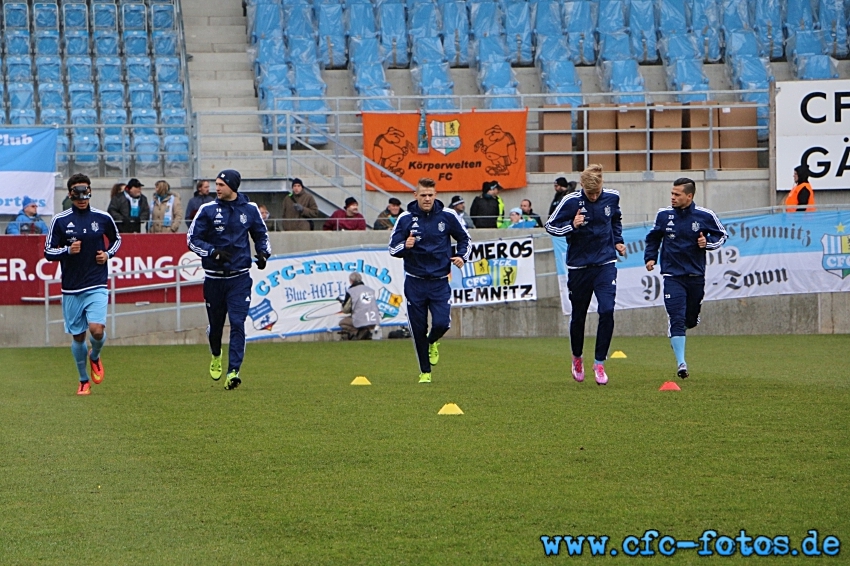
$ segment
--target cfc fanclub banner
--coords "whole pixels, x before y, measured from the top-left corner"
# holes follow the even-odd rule
[[[437,181],[437,191],[478,190],[485,181],[496,180],[506,189],[526,187],[526,132],[527,110],[496,112],[473,112],[427,115],[423,113],[363,113],[363,144],[365,156],[414,186],[421,177],[429,177]],[[408,188],[373,166],[367,165],[365,174],[370,182],[388,191],[409,192]]]
[[[39,214],[48,218],[54,214],[54,193],[56,164],[57,130],[53,128],[25,128],[23,129],[0,129],[0,214],[16,215],[21,211],[23,198],[27,196],[35,200],[39,208]]]
[[[246,333],[249,340],[336,331],[343,315],[340,301],[349,287],[349,275],[353,272],[361,273],[365,284],[376,291],[378,308],[382,314],[381,326],[407,325],[406,305],[403,298],[404,276],[403,261],[390,256],[385,247],[347,251],[271,257],[264,271],[252,268],[253,289]],[[468,263],[461,269],[452,266],[450,280],[453,307],[475,306],[536,299],[533,239],[528,237],[509,240],[474,242]]]
[[[721,219],[729,235],[721,249],[707,252],[705,301],[785,294],[850,292],[850,211],[830,212],[781,214]],[[628,309],[663,305],[663,279],[658,268],[647,273],[643,259],[645,237],[651,225],[622,230],[628,254],[618,262],[616,309]],[[566,243],[564,238],[553,238],[557,262],[562,307],[565,314],[570,314],[565,263]],[[595,297],[590,310],[596,311]]]

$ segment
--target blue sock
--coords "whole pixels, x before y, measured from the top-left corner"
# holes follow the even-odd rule
[[[685,350],[686,336],[671,336],[670,341],[677,361],[677,365],[685,364]]]
[[[594,360],[594,363],[598,365],[603,365],[604,367],[604,361]]]
[[[99,359],[100,354],[101,350],[104,345],[106,340],[106,336],[105,331],[101,339],[96,339],[92,336],[90,336],[90,340],[92,351],[91,358],[96,361]]]
[[[87,349],[85,341],[79,342],[72,339],[71,351],[78,369],[81,382],[88,381],[88,377],[86,368],[87,360]]]

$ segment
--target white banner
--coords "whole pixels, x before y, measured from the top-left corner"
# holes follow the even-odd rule
[[[850,291],[850,211],[835,212],[782,214],[722,219],[730,237],[722,248],[707,253],[705,301],[772,295]],[[650,226],[625,229],[623,235],[627,248],[627,256],[618,263],[616,309],[629,309],[663,305],[663,279],[657,270],[647,273],[643,259],[644,241]],[[558,269],[563,314],[570,314],[565,263],[566,244],[564,238],[553,238]],[[595,297],[590,310],[596,312]]]
[[[54,193],[56,161],[57,132],[56,128],[16,128],[14,129],[0,129],[0,214],[18,215],[21,211],[24,197],[29,197],[37,202],[39,208],[38,213],[49,225],[50,218],[54,213]]]
[[[305,334],[337,331],[342,314],[340,302],[349,286],[349,274],[355,272],[361,273],[365,284],[377,291],[377,303],[382,315],[381,326],[407,324],[406,307],[403,298],[403,261],[390,256],[386,247],[331,253],[315,253],[291,256],[271,257],[263,272],[252,266],[251,275],[254,283],[248,321],[245,326],[248,341]]]
[[[806,162],[811,172],[810,180],[815,190],[850,188],[850,90],[850,80],[825,80],[821,81],[790,81],[777,83],[775,100],[776,116],[777,185],[776,190],[790,190],[793,186],[793,167]]]
[[[453,266],[451,272],[452,306],[476,306],[517,301],[536,300],[536,277],[533,240],[530,236],[518,239],[473,242],[469,261],[461,270]]]

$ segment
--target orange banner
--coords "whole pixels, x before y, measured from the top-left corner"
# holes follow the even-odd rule
[[[526,186],[526,134],[527,110],[503,112],[475,112],[425,115],[424,122],[420,113],[363,113],[363,143],[365,156],[415,186],[421,177],[430,177],[436,181],[438,192],[479,191],[485,181],[497,180],[504,189],[521,188]],[[367,180],[386,191],[405,192],[411,190],[374,166],[366,165]]]

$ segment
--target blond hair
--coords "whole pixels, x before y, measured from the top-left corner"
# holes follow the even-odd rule
[[[583,188],[590,191],[602,190],[602,173],[603,169],[600,164],[590,164],[581,174],[580,181]]]
[[[163,196],[168,193],[170,189],[170,185],[164,180],[160,180],[155,183],[155,191],[157,195]]]

